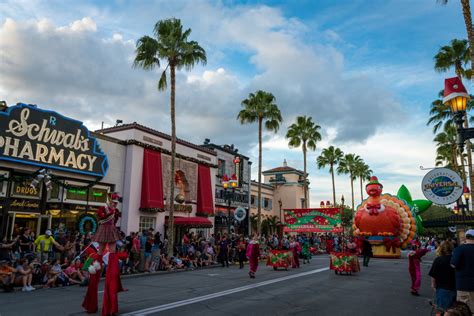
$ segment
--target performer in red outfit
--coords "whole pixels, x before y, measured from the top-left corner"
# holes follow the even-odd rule
[[[255,275],[258,268],[259,258],[260,254],[260,250],[257,236],[255,234],[252,239],[247,246],[246,255],[249,259],[249,266],[250,270],[248,274],[249,274],[250,278],[255,278]]]
[[[118,302],[117,293],[123,290],[120,280],[119,257],[116,253],[116,241],[120,239],[117,229],[115,225],[121,215],[117,208],[116,208],[121,198],[117,193],[113,193],[109,198],[108,204],[98,209],[97,214],[99,218],[99,226],[92,240],[99,243],[99,249],[93,265],[90,269],[91,276],[87,292],[82,305],[86,309],[87,313],[96,313],[98,309],[97,297],[98,293],[98,286],[101,274],[103,262],[102,256],[107,246],[109,248],[109,254],[103,299],[102,316],[118,314]]]
[[[418,292],[421,286],[421,270],[420,266],[421,258],[429,252],[429,249],[420,249],[418,243],[414,242],[413,245],[413,250],[409,252],[408,256],[409,262],[409,272],[411,279],[411,295],[419,296]]]

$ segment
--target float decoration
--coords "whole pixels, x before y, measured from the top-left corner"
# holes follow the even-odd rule
[[[366,191],[369,197],[358,206],[354,221],[354,235],[358,237],[368,237],[373,247],[374,257],[387,257],[396,258],[400,257],[400,248],[405,248],[410,241],[415,237],[417,227],[416,224],[416,215],[408,203],[398,197],[386,193],[382,195],[383,186],[374,175],[366,186]],[[404,192],[409,194],[408,190],[401,190]]]
[[[413,200],[411,195],[409,191],[404,184],[399,189],[397,195],[398,198],[403,200],[410,206],[412,211],[415,215],[415,220],[417,228],[417,235],[422,234],[424,229],[422,223],[422,219],[420,215],[426,211],[432,204],[432,202],[428,200],[423,200],[419,199],[417,200]]]

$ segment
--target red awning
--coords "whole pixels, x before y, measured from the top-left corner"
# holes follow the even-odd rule
[[[207,218],[203,217],[175,217],[174,220],[174,225],[177,226],[185,226],[191,228],[212,228],[213,226],[212,222]],[[168,217],[166,217],[165,222],[166,225],[168,225]]]
[[[214,216],[214,203],[213,199],[211,181],[210,168],[206,166],[199,164],[198,167],[198,181],[197,210],[196,214],[202,216]]]
[[[141,200],[140,210],[149,211],[157,211],[164,208],[162,173],[161,153],[150,149],[145,149],[144,151],[142,179]]]

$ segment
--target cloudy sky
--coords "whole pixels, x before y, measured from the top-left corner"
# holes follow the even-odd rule
[[[434,0],[390,0],[380,1],[348,0],[242,1],[234,0],[212,1],[201,0],[185,1],[64,1],[5,0],[0,3],[0,98],[11,104],[19,102],[35,104],[84,121],[90,129],[113,125],[116,119],[144,124],[169,134],[169,95],[156,89],[160,71],[147,72],[132,68],[136,40],[145,35],[151,35],[155,22],[172,17],[181,19],[184,27],[193,29],[189,39],[197,41],[207,52],[208,65],[195,67],[191,72],[179,72],[177,79],[177,136],[199,144],[206,138],[217,144],[234,144],[254,161],[253,176],[257,176],[257,127],[250,125],[241,126],[236,119],[242,101],[251,92],[261,89],[274,93],[284,119],[278,134],[265,133],[263,169],[281,166],[284,158],[291,166],[303,169],[301,149],[289,149],[285,137],[287,128],[298,115],[309,115],[321,126],[323,138],[316,151],[309,154],[308,161],[313,206],[332,197],[331,179],[327,169],[318,170],[314,161],[323,148],[333,145],[362,157],[384,185],[385,192],[395,194],[401,184],[405,184],[416,198],[423,198],[420,187],[424,172],[419,166],[434,167],[435,152],[431,127],[426,126],[429,106],[443,86],[443,79],[454,73],[438,74],[433,69],[433,55],[453,38],[466,38],[459,1],[450,1],[445,7]],[[336,194],[350,200],[350,183],[347,175],[336,176]],[[360,200],[360,191],[355,183],[356,205]]]

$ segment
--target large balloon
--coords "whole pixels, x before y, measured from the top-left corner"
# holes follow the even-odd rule
[[[405,185],[403,185],[398,189],[397,197],[405,201],[410,207],[412,211],[415,215],[416,220],[417,232],[418,235],[423,234],[424,229],[422,223],[422,219],[420,215],[428,209],[432,204],[432,202],[428,200],[423,200],[419,199],[417,200],[413,200],[411,195],[409,191]]]

